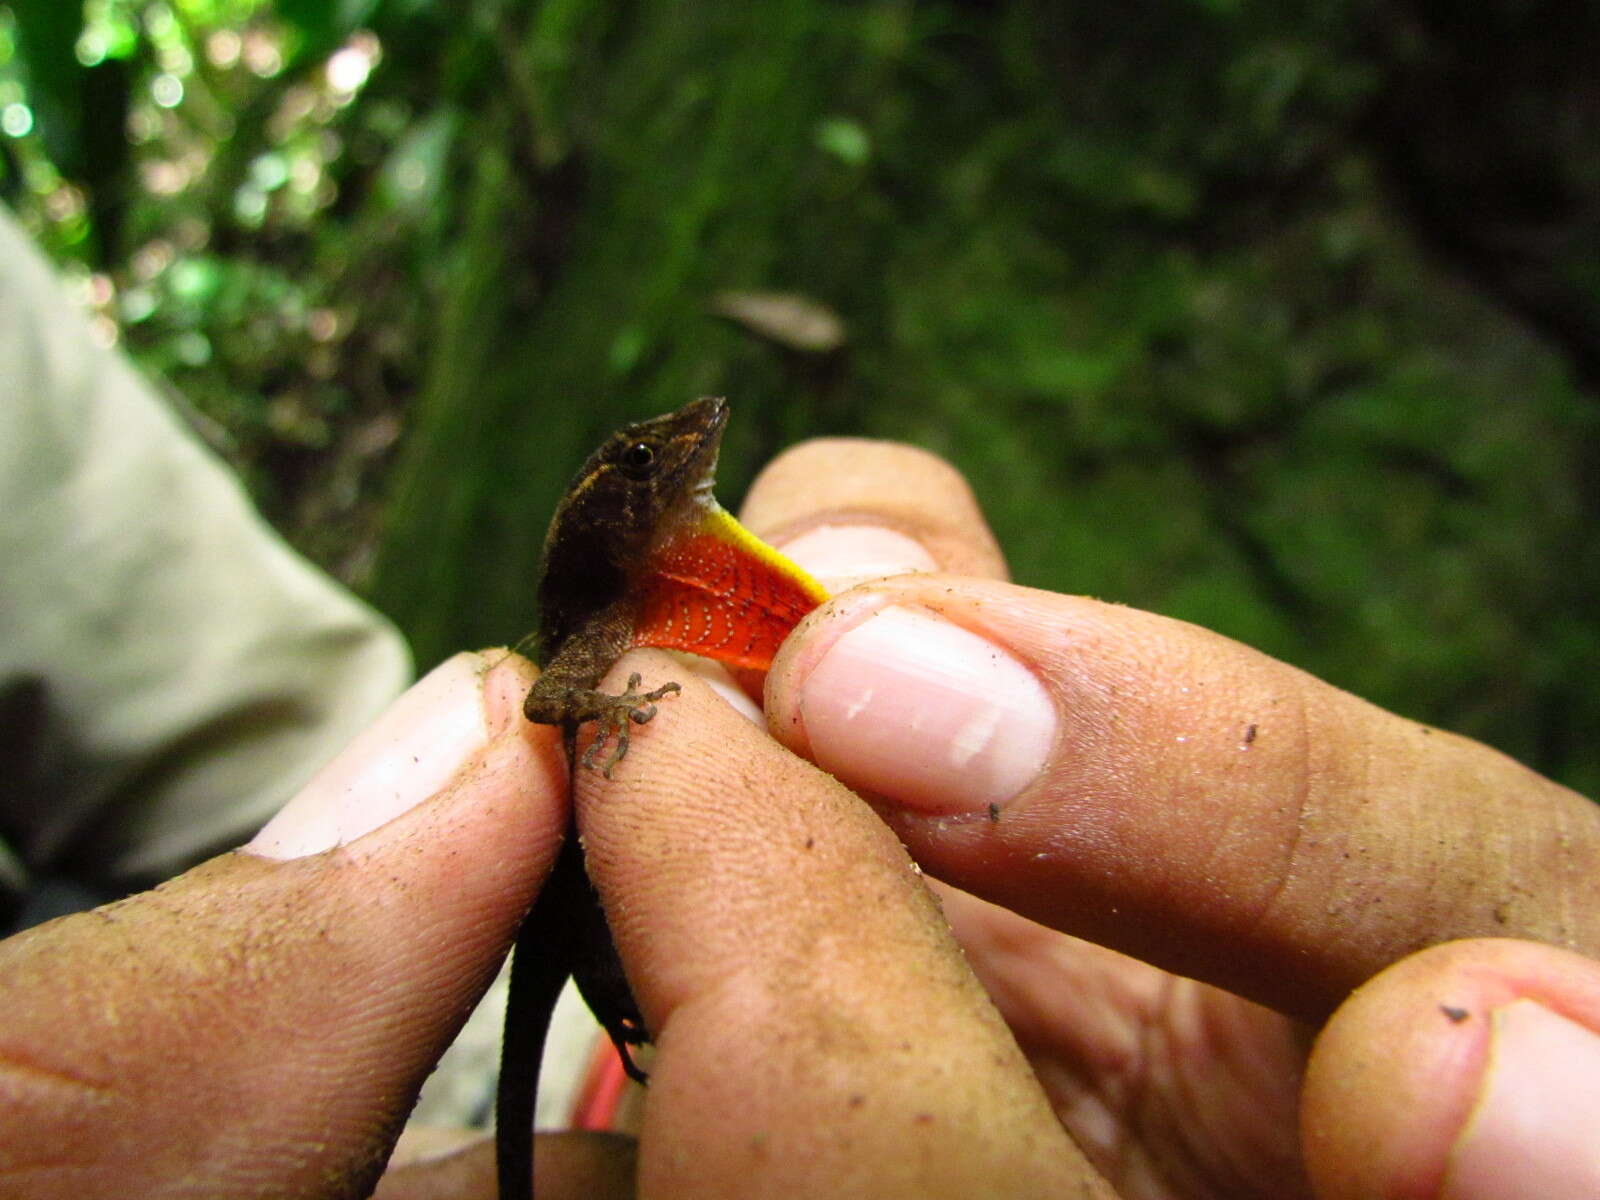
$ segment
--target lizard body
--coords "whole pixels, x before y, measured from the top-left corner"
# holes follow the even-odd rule
[[[620,696],[598,691],[601,678],[629,647],[684,649],[739,667],[766,670],[782,638],[827,595],[811,578],[747,532],[715,502],[711,489],[728,406],[722,399],[707,398],[615,433],[585,463],[559,504],[546,539],[534,655],[542,673],[523,703],[528,720],[562,727],[570,763],[609,774],[628,750],[629,724],[650,721],[657,702],[680,688],[673,682],[641,694],[636,674]],[[515,938],[497,1106],[497,1165],[500,1200],[532,1200],[532,1128],[539,1064],[554,1002],[569,974],[614,1042],[630,1075],[643,1080],[628,1051],[649,1037],[623,972],[596,892],[588,879],[576,828],[570,828],[554,869]],[[589,720],[598,723],[596,737],[580,761],[574,761],[578,727]]]

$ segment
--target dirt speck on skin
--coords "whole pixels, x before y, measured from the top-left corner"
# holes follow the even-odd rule
[[[1470,1015],[1469,1010],[1455,1006],[1440,1004],[1440,1010],[1451,1023],[1458,1024],[1468,1019]]]

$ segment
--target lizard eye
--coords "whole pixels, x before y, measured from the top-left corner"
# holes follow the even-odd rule
[[[622,472],[631,479],[642,481],[652,474],[657,464],[656,448],[648,442],[638,441],[627,446],[621,453],[618,459],[618,465]]]

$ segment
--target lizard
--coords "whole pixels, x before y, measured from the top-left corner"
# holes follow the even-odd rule
[[[711,491],[729,406],[722,398],[700,398],[674,412],[627,426],[607,439],[585,462],[558,505],[545,540],[533,656],[542,671],[523,703],[527,720],[561,727],[572,778],[580,766],[608,777],[629,750],[629,724],[645,725],[679,685],[672,681],[643,693],[634,673],[620,695],[599,691],[600,679],[628,648],[653,647],[690,651],[745,670],[765,671],[785,635],[828,595],[808,574],[756,538],[718,505]],[[533,1114],[541,1055],[555,1001],[569,974],[615,1044],[630,1077],[645,1080],[630,1052],[649,1037],[619,960],[596,892],[589,880],[574,819],[549,877],[515,937],[497,1100],[496,1151],[500,1200],[532,1200]],[[592,720],[597,733],[580,759],[576,754],[578,727]]]

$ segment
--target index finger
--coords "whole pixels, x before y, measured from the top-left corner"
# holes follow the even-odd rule
[[[973,579],[912,576],[860,587],[814,614],[787,643],[766,687],[769,725],[776,736],[870,796],[922,864],[941,878],[1031,918],[1301,1015],[1324,1016],[1352,987],[1404,955],[1433,942],[1484,934],[1533,938],[1593,953],[1600,945],[1594,864],[1600,853],[1600,809],[1484,746],[1394,716],[1242,645],[1192,626],[1126,608]],[[835,488],[818,498],[826,505],[849,504]]]
[[[1016,1045],[962,958],[919,874],[899,844],[865,806],[829,777],[785,751],[670,658],[639,652],[615,669],[613,681],[636,669],[653,685],[674,678],[684,686],[638,734],[610,781],[585,771],[576,780],[588,867],[602,895],[627,975],[657,1045],[640,1142],[639,1187],[644,1195],[860,1195],[993,1196],[1066,1192],[1107,1195],[1063,1131]]]

